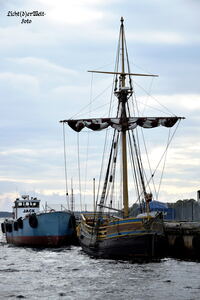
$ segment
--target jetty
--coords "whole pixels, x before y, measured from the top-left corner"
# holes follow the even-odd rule
[[[168,243],[168,252],[169,256],[180,258],[189,258],[193,259],[194,258],[199,259],[200,257],[200,222],[193,222],[183,221],[179,222],[175,221],[170,221],[172,222],[164,222],[164,228]]]

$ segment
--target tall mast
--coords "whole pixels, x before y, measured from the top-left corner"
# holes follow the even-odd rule
[[[124,76],[125,71],[124,50],[124,27],[123,22],[124,20],[122,16],[121,21],[121,26],[120,30],[121,34],[121,64],[122,72],[120,80],[121,80],[121,89],[119,90],[119,94],[118,96],[121,103],[121,116],[122,128],[121,137],[122,157],[122,173],[123,179],[122,177],[123,187],[123,199],[124,213],[124,217],[128,217],[129,212],[128,211],[128,182],[127,161],[127,152],[126,131],[127,117],[126,112],[127,92],[125,88],[125,74]]]
[[[128,185],[127,154],[127,135],[128,125],[127,108],[127,104],[128,100],[132,94],[132,89],[131,76],[151,76],[156,77],[159,75],[148,74],[144,74],[130,73],[130,70],[128,58],[125,38],[124,27],[124,20],[122,16],[121,19],[120,31],[119,40],[117,58],[117,68],[115,72],[95,71],[89,71],[89,72],[109,74],[113,74],[116,75],[115,84],[115,94],[119,102],[117,115],[120,119],[121,127],[121,144],[122,166],[122,171],[123,193],[123,205],[124,209],[123,213],[124,217],[128,217],[129,213]],[[107,174],[104,183],[103,193],[102,194],[100,203],[102,204],[105,198],[105,194],[108,182],[109,169],[110,163],[108,165]],[[140,174],[144,195],[146,199],[148,195],[146,192],[143,177],[141,170],[139,174]],[[126,87],[126,76],[129,76],[129,83]],[[121,70],[118,69],[119,61],[121,64]],[[140,170],[140,164],[137,156],[138,167]],[[127,65],[127,72],[125,69],[125,65]],[[135,143],[136,151],[137,152],[137,146]],[[136,152],[136,156],[139,154]]]
[[[113,123],[112,118],[107,118],[106,120],[95,118],[96,119],[67,120],[59,121],[68,123],[69,126],[79,133],[85,126],[93,130],[100,130],[109,126],[115,127],[115,131],[109,157],[108,165],[104,182],[103,189],[100,201],[100,208],[107,207],[103,205],[106,200],[109,182],[112,182],[113,175],[112,162],[116,163],[115,147],[116,140],[115,139],[115,134],[118,130],[117,140],[118,142],[119,133],[121,138],[121,151],[122,169],[123,195],[124,218],[128,217],[129,213],[128,184],[127,150],[127,131],[132,130],[130,124],[130,113],[128,105],[128,100],[131,96],[133,92],[131,78],[131,76],[147,76],[156,77],[159,75],[131,73],[129,64],[124,27],[124,20],[122,16],[121,21],[117,55],[116,64],[116,68],[114,72],[102,71],[90,71],[88,72],[110,74],[115,75],[115,82],[114,93],[118,100],[117,116],[116,116],[118,127],[112,126]],[[133,131],[132,134],[132,138],[134,153],[135,157],[133,158],[134,162],[134,174],[137,186],[141,186],[141,194],[138,188],[138,196],[143,195],[146,203],[146,210],[149,211],[149,203],[152,198],[152,194],[146,192],[146,189],[140,153],[138,150],[139,145],[136,140]],[[138,117],[139,124],[135,124],[147,128],[153,128],[161,125],[166,127],[170,127],[174,126],[178,119],[183,119],[179,117],[156,118],[154,121],[152,118],[144,118]],[[126,76],[129,76],[129,82],[127,82]],[[129,141],[131,144],[131,137],[129,133]],[[103,127],[105,123],[106,127]]]

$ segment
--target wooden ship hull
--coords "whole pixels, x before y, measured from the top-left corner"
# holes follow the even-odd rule
[[[124,259],[147,259],[160,258],[165,255],[167,241],[163,229],[163,223],[162,218],[157,217],[155,218],[131,218],[108,221],[108,225],[99,226],[97,232],[95,226],[90,224],[94,221],[83,216],[78,233],[80,245],[85,252],[91,256],[99,258]]]
[[[65,123],[75,131],[80,132],[85,129],[89,129],[95,131],[103,130],[109,127],[113,129],[112,141],[110,146],[110,150],[108,154],[104,180],[101,177],[103,168],[104,158],[102,161],[98,192],[96,196],[94,187],[94,212],[93,217],[84,214],[78,229],[79,240],[83,250],[91,256],[104,258],[135,259],[150,259],[163,257],[165,252],[167,243],[165,238],[163,220],[161,215],[151,215],[149,203],[153,200],[152,188],[150,184],[153,180],[154,174],[150,168],[151,176],[149,179],[142,161],[142,153],[140,145],[140,138],[144,141],[144,136],[139,136],[137,128],[146,129],[151,129],[162,126],[168,128],[172,127],[183,118],[174,115],[165,117],[141,116],[135,97],[132,81],[132,76],[145,76],[156,77],[159,75],[131,73],[130,67],[124,29],[124,20],[121,18],[120,30],[117,51],[116,63],[114,72],[102,71],[88,71],[95,73],[111,74],[114,75],[112,91],[117,99],[117,104],[115,116],[111,118],[109,110],[109,117],[105,118],[68,119],[59,121]],[[141,214],[134,218],[130,216],[129,204],[129,197],[134,200],[139,202]],[[111,211],[117,211],[117,217],[111,217]],[[130,187],[131,177],[134,184],[134,188]],[[121,209],[116,209],[117,201],[120,205]],[[110,108],[114,103],[110,102]],[[153,182],[153,190],[156,186]],[[107,142],[107,135],[106,136],[105,146]],[[147,149],[145,145],[146,153]]]

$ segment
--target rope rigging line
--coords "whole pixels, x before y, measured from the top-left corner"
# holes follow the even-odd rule
[[[134,107],[136,106],[137,110],[136,108],[138,116],[140,115],[138,106],[138,102],[139,103],[145,106],[143,110],[143,113],[141,115],[142,116],[144,112],[146,106],[147,107],[148,107],[164,114],[166,114],[166,111],[163,111],[157,108],[153,107],[152,106],[147,104],[147,103],[144,104],[143,102],[136,100],[136,94],[134,90],[134,99],[135,100],[133,102],[133,96],[131,97],[133,110],[134,116],[136,116]],[[163,105],[154,97],[141,86],[135,81],[133,79],[134,84],[135,84],[143,90],[147,95],[153,99],[161,106],[167,110],[170,115],[171,116],[172,116],[176,117],[177,116],[173,113],[167,108]],[[134,106],[134,102],[135,101],[135,104]]]
[[[152,174],[152,170],[150,162],[148,153],[145,140],[144,136],[144,132],[142,128],[141,129],[141,130],[143,141],[144,146],[147,159],[149,169],[150,173],[151,174]],[[154,178],[152,178],[152,181],[155,195],[157,194],[156,192],[156,188]],[[146,179],[147,181],[147,176]]]
[[[143,129],[141,128],[142,137],[145,150],[146,155],[149,168],[151,175],[152,173],[152,169],[151,167],[149,158],[147,149],[145,140],[144,135]],[[154,175],[150,177],[152,178],[151,179],[153,186],[154,192],[157,199],[158,196],[158,191],[157,193],[154,179]],[[150,185],[149,185],[150,181],[148,180],[145,172],[144,171],[144,175],[146,179],[146,187],[148,184],[149,188],[150,192],[151,190]],[[138,132],[136,127],[136,133],[137,135],[138,147],[140,151],[139,143]],[[136,96],[134,92],[135,102],[136,103],[137,103],[136,100]],[[134,106],[133,99],[132,100],[132,104],[134,108]],[[151,95],[148,92],[146,93],[149,95]],[[137,110],[138,110],[138,106],[136,105]],[[140,155],[140,160],[141,158],[141,153]],[[139,110],[138,113],[139,115]],[[160,186],[159,189],[160,191]],[[161,185],[161,182],[160,183]]]
[[[143,103],[139,101],[138,102],[143,104],[144,106],[144,107],[143,111],[141,115],[144,115],[144,113],[146,106],[149,106],[151,109],[152,107],[148,105],[147,104],[149,97],[152,97],[151,92],[153,84],[153,82],[155,78],[153,77],[152,76],[151,81],[149,87],[149,91],[147,91],[142,87],[138,84],[137,83],[137,82],[133,80],[134,83],[144,91],[147,95],[148,96],[145,102],[146,103]],[[143,68],[142,68],[134,63],[132,61],[131,63],[132,65],[137,67],[146,73],[149,73],[151,75],[152,73],[150,72],[146,72],[147,71]]]
[[[134,184],[135,182],[135,188],[137,196],[139,197],[140,192],[139,191],[139,186],[141,190],[141,181],[138,180],[139,177],[140,179],[139,170],[136,166],[133,152],[133,148],[132,145],[130,132],[128,130],[129,141],[131,153],[132,162],[133,166],[134,174],[133,178],[135,178]],[[139,140],[137,135],[138,146],[134,142],[135,141],[134,134],[133,130],[132,129],[132,133],[134,147],[135,153],[135,158],[137,155],[137,149],[139,149],[139,155],[141,156],[139,145]],[[128,115],[130,118],[130,108],[127,102]],[[137,132],[137,127],[136,129],[136,134]],[[136,161],[137,163],[137,158]],[[141,202],[140,205],[141,207]],[[141,159],[140,160],[141,162]],[[139,201],[140,203],[140,200]]]
[[[131,72],[130,69],[129,59],[128,54],[127,43],[126,45],[125,31],[124,34],[124,39],[125,49],[127,61],[126,59],[127,63],[128,71],[129,75]],[[133,90],[132,79],[130,74],[129,76],[129,80],[130,88],[131,92]],[[130,98],[132,95],[133,94],[130,94]]]
[[[143,165],[142,159],[141,148],[139,144],[139,137],[137,128],[136,127],[136,137],[135,141],[136,139],[136,144],[138,155],[139,162],[141,167],[142,174],[143,180],[144,178],[147,179],[145,171]],[[148,186],[149,188],[150,190],[150,186]],[[135,138],[135,135],[133,135],[134,136]]]
[[[88,151],[89,147],[89,140],[90,134],[88,130],[87,134],[87,138],[86,153],[85,166],[85,170],[84,183],[85,181],[84,188],[84,192],[83,194],[84,196],[83,201],[85,205],[86,188],[87,186],[87,182],[88,166],[88,157],[89,149]]]
[[[118,147],[119,133],[120,132],[116,131],[114,139],[113,146],[114,150],[112,155],[111,166],[109,174],[109,179],[108,184],[107,193],[105,197],[105,204],[109,196],[110,188],[111,190],[110,197],[110,201],[112,201],[112,196],[114,187],[116,166],[117,159]]]
[[[138,149],[136,143],[136,141],[133,130],[131,130],[133,142],[134,144],[135,154],[137,165],[138,174],[139,174],[138,176],[142,192],[141,190],[138,201],[143,193],[144,197],[146,193],[146,186],[144,180],[144,174],[145,174],[141,158],[139,153],[138,155]]]
[[[80,198],[79,196],[80,204],[80,208],[82,212],[82,200],[81,185],[81,179],[80,164],[80,154],[79,139],[79,133],[77,133],[77,148],[78,152],[77,150],[78,160],[78,169],[79,185],[79,190]]]
[[[104,94],[112,85],[110,83],[109,86],[108,86],[99,94],[91,101],[90,102],[90,103],[85,106],[78,112],[69,119],[72,119],[77,116],[81,114],[84,110],[85,109],[93,103],[94,103],[96,99]]]
[[[165,150],[162,155],[154,171],[151,175],[151,176],[147,182],[147,186],[153,178],[163,158],[165,154],[168,149],[170,144],[171,144],[173,138],[177,130],[181,120],[178,120],[176,127],[172,135],[171,136],[171,137],[167,145]],[[138,199],[137,200],[138,202]]]
[[[107,145],[108,137],[109,130],[107,127],[106,132],[104,146],[101,162],[100,174],[99,179],[97,191],[96,200],[96,207],[97,209],[97,205],[99,197],[100,190],[102,177],[104,164],[105,156],[106,149]],[[111,96],[110,105],[109,113],[110,115],[111,106],[112,98],[112,94]]]
[[[140,88],[148,95],[153,99],[162,107],[167,110],[169,114],[175,117],[176,117],[176,115],[170,111],[167,107],[162,104],[153,96],[149,93],[139,84],[135,81],[133,79],[134,84],[135,84]],[[154,108],[156,110],[164,113],[164,112],[156,108]],[[148,105],[147,105],[146,106],[153,108],[152,107]]]
[[[138,117],[140,114],[139,113],[138,102],[136,98],[136,95],[135,90],[133,94],[131,97],[132,101],[133,109],[134,114],[137,112]],[[136,110],[133,108],[136,107]]]
[[[108,102],[103,104],[99,106],[97,106],[94,110],[93,108],[93,112],[98,111],[99,113],[99,110],[103,107],[105,107],[109,105],[110,108],[110,102]],[[91,113],[90,112],[90,110],[85,113],[87,114]],[[106,115],[107,117],[107,114]],[[103,117],[103,116],[102,115],[102,117]]]
[[[146,186],[144,180],[145,177],[147,182],[146,174],[144,170],[142,161],[141,156],[140,144],[139,140],[138,131],[136,127],[136,139],[133,130],[131,131],[132,133],[132,137],[133,139],[136,156],[137,163],[138,167],[139,176],[142,188],[142,191],[139,196],[138,201],[143,193],[144,197],[146,193]],[[134,97],[134,101],[135,100],[133,103],[133,96],[131,97],[133,106],[133,110],[134,108],[134,103],[138,114],[139,116],[139,110],[135,92],[133,93]],[[130,111],[129,109],[129,113],[130,115]],[[150,187],[149,188],[150,190]]]
[[[145,172],[144,171],[144,175],[146,179],[146,183],[145,187],[149,186],[149,190],[150,188],[149,182],[152,181],[154,191],[156,199],[158,198],[158,196],[160,189],[161,184],[164,170],[165,166],[167,150],[171,141],[168,140],[168,144],[166,150],[164,154],[161,158],[162,161],[164,155],[165,159],[165,161],[163,167],[162,173],[159,184],[158,191],[156,191],[155,180],[154,182],[154,177],[156,170],[152,173],[152,169],[150,163],[145,140],[144,135],[143,129],[141,128],[142,137],[145,150],[148,164],[151,175],[151,180],[147,180],[147,177]],[[159,105],[165,108],[170,114],[175,116],[171,111],[159,102],[156,98],[151,96],[150,93],[151,92],[148,92],[138,84],[134,80],[134,83],[144,91],[147,95],[152,97]],[[138,114],[139,116],[139,109],[137,103],[140,101],[136,101],[136,95],[134,91],[135,106]],[[140,150],[139,143],[138,132],[136,127],[137,138],[138,144],[139,151]],[[130,98],[132,98],[132,102],[133,110],[134,112],[134,106],[133,97]],[[145,106],[152,107],[149,105],[146,104],[148,103],[145,103]],[[144,106],[143,113],[144,113],[145,108]],[[155,109],[157,110],[162,112],[161,110]],[[140,155],[140,160],[141,158],[141,153]],[[160,161],[158,165],[160,165]],[[157,165],[157,167],[156,169],[159,167]],[[175,130],[176,131],[177,127]],[[174,133],[175,135],[175,132]]]
[[[88,130],[87,132],[87,139],[86,152],[85,169],[85,178],[84,182],[85,180],[84,191],[84,198],[83,200],[85,205],[86,188],[87,183],[87,179],[88,163],[88,159],[89,147],[90,135]],[[90,107],[89,114],[89,119],[91,116],[91,104],[92,100],[93,84],[93,73],[91,73],[91,77],[90,94],[90,104],[89,102],[90,106],[88,107]]]
[[[112,207],[113,203],[114,196],[115,186],[116,169],[117,162],[118,148],[119,142],[118,144],[119,138],[119,131],[118,134],[116,144],[116,150],[114,154],[114,159],[113,163],[114,165],[113,170],[113,174],[112,187],[110,199],[110,207]]]
[[[144,169],[141,156],[142,156],[141,153],[141,149],[139,141],[138,129],[136,127],[135,131],[136,129],[136,144],[137,150],[139,154],[138,156],[140,161],[141,169],[142,169],[143,177],[145,177],[146,181],[147,182],[148,182],[147,180],[147,176],[145,171],[144,170]],[[147,149],[145,140],[144,136],[144,132],[142,127],[141,129],[143,142],[147,159],[150,172],[152,173]],[[155,193],[156,195],[156,190],[154,181],[152,178]],[[136,96],[134,92],[135,102],[136,103],[137,103]],[[151,189],[149,184],[147,184],[150,192],[151,192]],[[137,109],[138,111],[138,107],[136,104]],[[129,109],[129,113],[130,115],[130,111]],[[133,133],[132,133],[133,135],[135,134]],[[132,103],[133,105],[133,100]],[[139,111],[138,114],[139,116]]]
[[[160,190],[161,184],[163,177],[165,167],[167,155],[167,150],[164,156],[164,161],[161,175],[159,184],[158,189],[156,196],[156,197],[158,201],[158,198]],[[169,142],[171,129],[169,127],[168,139],[167,144]]]
[[[64,152],[64,164],[65,180],[65,190],[66,200],[68,208],[69,209],[70,209],[69,202],[68,186],[68,181],[67,170],[66,155],[66,146],[65,131],[65,125],[63,122],[63,142],[64,150],[63,148]]]
[[[136,127],[136,139],[134,133],[134,132],[135,131],[131,130],[132,134],[132,137],[135,151],[135,155],[138,167],[139,176],[142,188],[144,195],[146,192],[146,187],[144,181],[144,177],[147,181],[146,173],[145,173],[142,161],[141,155],[141,151],[139,143],[139,140],[138,131]],[[128,103],[127,106],[129,115],[130,117],[130,109]],[[149,185],[149,190],[151,190],[150,187]],[[135,98],[135,101],[137,104],[136,100]],[[134,95],[135,97],[135,92]],[[137,105],[136,106],[137,108]]]
[[[153,86],[153,82],[155,78],[153,77],[152,76],[151,81],[149,87],[149,91],[147,92],[147,96],[146,100],[144,104],[144,108],[142,112],[142,114],[143,116],[147,105],[147,103],[151,94],[152,86]]]
[[[120,35],[119,37],[118,44],[117,48],[115,66],[114,71],[117,72],[119,67],[119,55],[118,55],[120,47]],[[118,79],[117,73],[114,77],[114,91],[118,90],[117,89]]]
[[[135,187],[136,194],[138,199],[140,194],[139,190],[139,186],[137,170],[135,163],[134,155],[133,152],[133,148],[132,146],[130,133],[128,130],[128,136],[129,146],[130,158],[132,165],[132,172],[133,180]],[[140,206],[141,206],[140,200],[139,200]]]
[[[122,195],[123,187],[122,189],[123,183],[122,167],[122,159],[121,159],[119,161],[119,192],[117,192],[117,196],[116,200],[117,198],[118,210],[122,209],[121,210],[123,213],[123,202]],[[120,154],[121,150],[121,147],[119,147],[119,157],[121,158],[121,152]],[[119,143],[121,146],[121,136],[119,136]]]
[[[171,136],[171,137],[162,156],[161,157],[154,171],[151,176],[152,178],[155,174],[155,173],[157,170],[160,164],[160,163],[162,160],[165,154],[169,147],[169,145],[170,145],[173,138],[177,130],[181,120],[178,120],[176,127],[172,135]]]
[[[108,183],[110,172],[110,168],[112,160],[113,152],[114,147],[113,147],[115,139],[116,134],[117,130],[115,128],[113,136],[112,145],[110,151],[109,159],[107,169],[105,178],[104,182],[101,196],[99,205],[99,210],[97,214],[95,214],[94,221],[94,225],[96,222],[96,225],[93,231],[94,234],[95,232],[96,238],[98,235],[98,231],[100,219],[103,212],[104,207],[105,203],[105,199]],[[97,209],[98,198],[96,200],[96,207]],[[95,211],[97,211],[96,208]],[[105,147],[105,144],[104,145]],[[98,191],[99,193],[99,190]]]
[[[104,182],[103,187],[103,188],[100,200],[100,210],[101,212],[101,208],[104,203],[105,198],[108,184],[109,177],[110,173],[110,169],[112,161],[113,151],[114,147],[113,147],[115,142],[115,138],[117,130],[115,128],[112,142],[112,145],[110,151],[109,159],[106,173]]]

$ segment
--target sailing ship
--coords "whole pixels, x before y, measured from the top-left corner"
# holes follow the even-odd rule
[[[72,212],[66,210],[58,211],[51,210],[43,212],[40,211],[40,200],[35,197],[29,197],[29,195],[22,195],[22,197],[18,198],[14,201],[13,212],[13,219],[5,219],[1,226],[2,231],[5,235],[7,243],[19,246],[44,247],[57,247],[71,244],[76,242],[75,218]]]
[[[163,219],[162,213],[151,212],[149,204],[153,197],[151,191],[147,190],[148,184],[144,174],[144,168],[142,162],[140,150],[136,132],[137,127],[146,128],[153,128],[162,126],[170,128],[183,118],[175,116],[163,117],[142,117],[131,115],[129,100],[133,94],[132,76],[158,76],[156,75],[131,73],[130,68],[126,43],[123,17],[121,19],[119,39],[116,68],[114,72],[94,71],[88,71],[99,73],[110,74],[114,74],[114,94],[118,101],[117,112],[115,117],[101,118],[75,119],[63,120],[59,122],[68,124],[75,132],[80,132],[83,128],[87,128],[98,131],[110,127],[114,130],[113,134],[106,172],[101,195],[96,203],[96,211],[82,214],[78,232],[80,244],[83,250],[91,256],[100,258],[133,259],[149,259],[161,257],[164,255],[166,248],[166,240],[164,232]],[[129,202],[130,197],[128,171],[128,145],[130,149],[129,153],[132,158],[132,163],[138,199],[140,201],[141,213],[135,217],[130,215]],[[122,210],[114,208],[112,204],[112,188],[116,175],[116,165],[119,149],[121,149],[120,153],[122,165],[122,188],[123,208]],[[110,194],[110,205],[106,204]],[[112,210],[116,214],[111,214]]]

